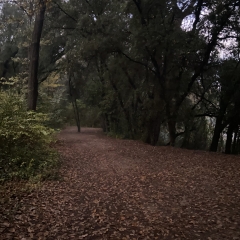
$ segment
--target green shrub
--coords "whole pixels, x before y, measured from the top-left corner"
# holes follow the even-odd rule
[[[7,179],[19,178],[24,179],[34,178],[38,179],[47,177],[52,174],[51,170],[56,168],[58,161],[58,157],[56,152],[49,146],[53,141],[53,130],[45,126],[44,123],[47,119],[47,115],[40,113],[27,111],[23,100],[14,94],[7,92],[0,92],[0,181],[3,181]]]
[[[72,107],[68,100],[59,94],[56,93],[54,96],[49,96],[45,93],[44,92],[40,92],[38,99],[38,111],[47,114],[48,118],[45,120],[44,125],[50,127],[50,128],[59,129],[63,128],[64,126],[72,120],[74,120],[74,117]]]

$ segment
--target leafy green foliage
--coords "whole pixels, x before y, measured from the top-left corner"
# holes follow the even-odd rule
[[[57,90],[56,93],[54,97],[50,97],[42,91],[39,97],[38,112],[42,113],[47,114],[48,117],[44,120],[44,125],[54,129],[59,129],[63,127],[73,119],[71,106],[69,102],[64,98],[61,95],[57,96]]]
[[[53,136],[54,131],[43,124],[47,119],[47,115],[40,113],[26,111],[24,101],[16,95],[9,92],[0,92],[0,177],[0,181],[12,178],[19,178],[24,179],[35,178],[38,180],[52,176],[52,172],[50,171],[56,167],[58,162],[58,158],[56,152],[49,146],[53,141]]]

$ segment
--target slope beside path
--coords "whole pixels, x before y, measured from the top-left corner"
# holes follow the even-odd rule
[[[209,239],[240,239],[240,158],[236,156],[231,156],[200,151],[193,151],[167,147],[155,147],[131,140],[121,140],[107,137],[98,129],[84,128],[80,134],[76,132],[75,127],[68,127],[59,134],[60,143],[56,146],[62,157],[61,180],[44,182],[39,188],[17,199],[18,204],[13,215],[7,215],[7,209],[4,213],[0,213],[0,239],[44,239],[49,240],[66,239],[111,239],[115,240],[122,239]]]

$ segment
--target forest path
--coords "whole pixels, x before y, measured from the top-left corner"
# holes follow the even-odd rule
[[[83,128],[81,133],[77,133],[75,127],[68,127],[59,134],[60,143],[56,146],[63,159],[61,170],[62,180],[44,182],[39,189],[28,194],[22,198],[13,218],[2,227],[0,225],[0,239],[44,239],[48,240],[67,239],[111,239],[115,240],[122,239],[203,239],[211,240],[232,239],[236,240],[240,238],[240,157],[180,149],[169,147],[155,147],[144,144],[138,141],[113,139],[104,135],[100,129]]]

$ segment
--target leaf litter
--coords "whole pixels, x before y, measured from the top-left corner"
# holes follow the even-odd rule
[[[0,208],[0,239],[4,240],[11,239],[44,239],[48,240],[63,239],[154,239],[206,239],[210,240],[229,239],[240,240],[240,157],[236,156],[166,147],[154,147],[137,141],[114,139],[103,135],[99,129],[84,128],[79,135],[74,127],[68,127],[60,133],[57,148],[63,160],[60,172],[62,178],[58,181],[47,181],[30,191],[17,191],[17,184],[0,191],[1,195]]]

